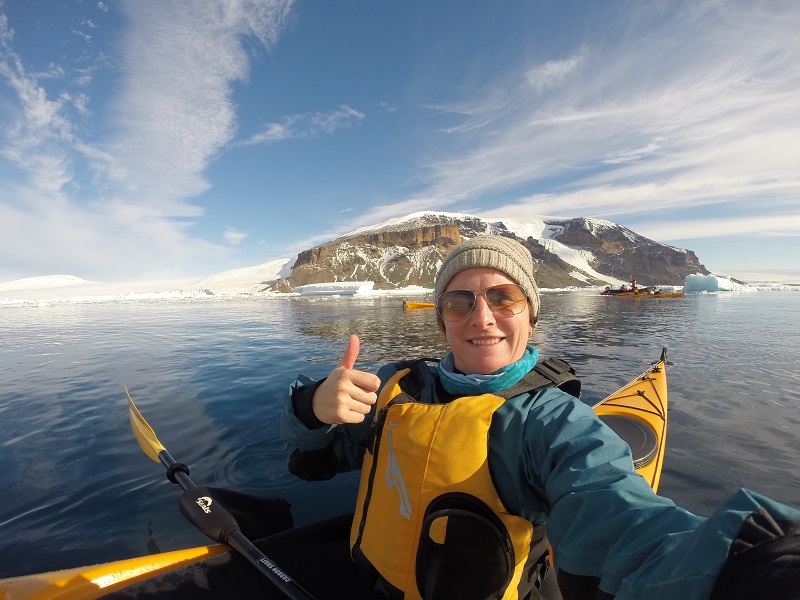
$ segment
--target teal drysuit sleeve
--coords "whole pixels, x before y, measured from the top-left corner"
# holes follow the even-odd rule
[[[620,600],[645,598],[649,600],[673,598],[681,600],[708,599],[720,571],[727,560],[731,544],[747,518],[762,508],[782,519],[800,521],[800,512],[746,491],[739,492],[707,519],[692,514],[653,492],[645,480],[635,473],[628,446],[597,418],[591,407],[553,388],[531,396],[514,398],[498,411],[490,432],[490,464],[494,465],[498,490],[510,510],[535,522],[544,522],[553,548],[556,567],[573,575],[599,577],[599,588]]]
[[[316,381],[300,374],[297,379],[288,388],[284,398],[284,404],[280,432],[287,454],[290,455],[296,451],[307,452],[330,448],[335,454],[338,461],[338,472],[344,472],[360,469],[363,457],[371,432],[371,425],[374,415],[374,409],[367,415],[362,423],[343,425],[329,425],[311,430],[295,413],[292,398],[293,392],[301,386],[313,385]],[[391,363],[380,368],[377,374],[383,384],[397,371]]]

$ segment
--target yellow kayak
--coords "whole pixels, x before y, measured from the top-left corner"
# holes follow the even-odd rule
[[[403,310],[427,309],[431,309],[435,308],[435,304],[431,302],[421,302],[407,301],[403,300]]]
[[[666,446],[668,396],[667,391],[666,366],[667,360],[665,348],[659,361],[638,377],[594,406],[595,411],[605,423],[626,441],[631,448],[637,472],[646,479],[654,491],[658,490]]]
[[[103,564],[0,580],[0,600],[49,600],[53,599],[90,600],[188,565],[200,564],[231,549],[222,543],[188,549],[151,555]],[[629,383],[594,406],[596,413],[630,445],[637,472],[657,491],[662,469],[666,444],[667,410],[666,348],[659,361]],[[256,578],[259,598],[285,598],[284,593]],[[241,567],[249,577],[252,567],[243,563]],[[344,536],[349,532],[349,523],[345,522]],[[219,597],[228,597],[222,591]],[[330,582],[334,590],[337,584]]]
[[[0,600],[11,600],[18,599],[35,600],[67,599],[71,600],[94,599],[110,592],[190,563],[205,559],[230,550],[226,545],[216,544],[139,557],[103,564],[0,580]]]

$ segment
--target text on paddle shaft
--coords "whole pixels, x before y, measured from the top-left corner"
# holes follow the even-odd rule
[[[259,559],[259,562],[263,564],[273,572],[281,579],[288,583],[292,581],[292,578],[282,571],[274,564],[270,562],[267,558],[264,557]]]

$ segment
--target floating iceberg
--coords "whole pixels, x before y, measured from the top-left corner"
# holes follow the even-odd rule
[[[751,289],[749,286],[740,284],[726,277],[714,275],[709,275],[696,274],[685,277],[684,288],[685,293],[711,292],[732,291],[747,291]]]
[[[310,284],[299,286],[294,288],[294,292],[304,296],[321,295],[352,295],[372,292],[374,285],[374,281],[364,281],[360,282],[331,282]]]

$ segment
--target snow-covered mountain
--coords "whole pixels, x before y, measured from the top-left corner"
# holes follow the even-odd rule
[[[375,289],[389,289],[414,285],[430,288],[443,258],[456,243],[479,234],[495,234],[515,238],[529,248],[535,261],[536,277],[541,288],[581,287],[591,285],[618,285],[634,275],[641,285],[682,285],[687,274],[708,273],[693,252],[655,242],[613,222],[591,218],[512,220],[489,220],[470,215],[438,212],[421,212],[354,230],[343,236],[300,253],[292,267],[291,274],[270,286],[275,291],[288,291],[300,285],[336,281],[375,281]]]
[[[284,258],[254,266],[234,269],[200,278],[168,280],[118,282],[104,282],[88,281],[72,275],[57,275],[34,277],[0,283],[0,305],[26,304],[51,301],[70,302],[98,302],[182,298],[192,298],[233,295],[254,295],[280,278],[291,261]]]
[[[515,237],[530,249],[535,260],[537,281],[545,289],[599,285],[618,285],[634,274],[641,285],[682,285],[689,274],[697,281],[709,273],[692,252],[655,242],[617,224],[597,219],[532,219],[524,221],[505,219],[485,219],[463,214],[424,212],[354,230],[343,236],[301,253],[292,259],[277,259],[255,266],[235,269],[199,278],[157,281],[107,282],[88,281],[72,275],[53,275],[0,282],[0,305],[60,302],[102,302],[177,298],[182,299],[209,298],[217,296],[250,296],[269,291],[291,291],[301,285],[353,281],[374,281],[375,293],[406,293],[413,284],[424,290],[433,288],[433,278],[444,256],[457,241],[479,234],[490,233]],[[751,284],[746,289],[797,290],[800,285],[800,270],[767,272],[731,272],[727,276],[737,275]]]

